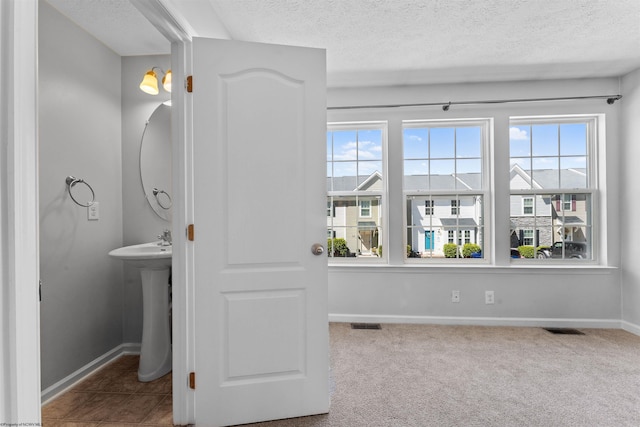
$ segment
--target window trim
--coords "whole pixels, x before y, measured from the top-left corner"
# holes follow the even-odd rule
[[[355,191],[332,191],[327,189],[326,197],[353,197],[359,200],[359,197],[368,198],[379,198],[378,211],[379,222],[382,233],[382,237],[379,242],[383,249],[383,257],[358,257],[354,258],[328,257],[328,262],[330,266],[335,265],[342,265],[346,264],[355,266],[383,264],[388,265],[389,256],[388,251],[384,249],[389,247],[388,194],[388,131],[389,125],[387,120],[374,121],[366,120],[364,121],[331,121],[327,122],[326,132],[335,131],[344,131],[381,130],[381,159],[382,169],[380,172],[382,176],[382,188],[379,190]],[[357,204],[358,210],[358,218],[360,218],[360,204],[358,200]],[[365,218],[373,218],[373,211],[371,206],[370,216]],[[325,156],[327,162],[330,160]]]
[[[482,245],[483,258],[450,258],[446,259],[434,258],[409,258],[405,256],[403,265],[427,265],[450,266],[465,264],[490,264],[494,263],[491,257],[492,249],[495,241],[492,228],[494,199],[493,176],[491,148],[494,144],[494,117],[482,117],[479,118],[425,119],[416,119],[400,120],[399,143],[398,154],[401,160],[400,166],[401,170],[400,176],[404,179],[404,163],[403,142],[404,128],[441,128],[480,127],[481,133],[481,147],[480,151],[482,172],[482,183],[480,189],[458,188],[452,191],[448,190],[407,190],[404,186],[404,180],[401,187],[403,200],[402,204],[403,212],[407,212],[407,202],[410,197],[450,197],[459,201],[461,197],[470,196],[480,196],[482,201],[480,206],[481,210],[479,217],[482,221]],[[410,244],[407,239],[407,215],[403,214],[403,248]],[[453,244],[457,242],[458,237],[455,232]],[[463,229],[458,229],[462,235]],[[447,242],[449,241],[447,232]]]
[[[510,259],[510,265],[524,263],[543,267],[553,265],[581,266],[601,264],[600,253],[601,252],[599,234],[600,222],[603,215],[602,208],[598,202],[599,186],[599,173],[598,166],[601,142],[600,137],[607,137],[600,132],[606,118],[603,114],[571,114],[567,115],[509,116],[509,128],[520,125],[569,124],[586,124],[586,151],[588,159],[587,168],[587,180],[585,188],[569,188],[563,187],[559,188],[509,189],[510,196],[538,196],[562,194],[585,194],[590,197],[591,219],[589,229],[591,238],[590,249],[591,259],[584,260],[570,259]],[[564,200],[561,200],[561,207],[564,207]]]

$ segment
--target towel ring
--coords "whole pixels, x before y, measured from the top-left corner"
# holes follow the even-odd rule
[[[172,200],[170,196],[166,191],[162,190],[158,190],[157,188],[153,188],[152,192],[159,206],[163,209],[167,210],[171,208],[172,206]],[[164,194],[168,200],[168,206],[165,206],[161,201],[159,195],[162,195],[160,194]]]
[[[67,189],[70,197],[76,204],[82,207],[89,207],[94,204],[95,198],[95,194],[92,188],[87,182],[82,179],[73,177],[74,176],[67,176],[66,181]],[[74,197],[71,191],[72,187],[79,183],[82,183],[86,185],[91,192],[92,196],[91,201],[87,202],[87,204],[83,204],[77,201]]]

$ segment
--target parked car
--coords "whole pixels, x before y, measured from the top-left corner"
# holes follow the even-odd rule
[[[553,258],[576,259],[588,259],[588,248],[587,243],[583,242],[563,241],[565,242],[555,242],[549,249],[542,249],[538,251],[538,258]],[[564,245],[564,251],[562,250]]]
[[[516,248],[511,248],[510,251],[510,257],[513,258],[522,258],[522,257],[518,249]]]

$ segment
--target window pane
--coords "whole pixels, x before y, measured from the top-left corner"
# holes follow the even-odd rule
[[[357,160],[357,138],[356,131],[333,131],[333,161],[346,160]]]
[[[454,173],[455,161],[453,160],[431,160],[430,165],[430,173],[433,175],[451,175]]]
[[[587,188],[587,169],[585,163],[586,159],[583,157],[560,157],[560,164],[561,169],[560,180],[560,186],[563,188]]]
[[[510,126],[510,153],[512,157],[531,156],[530,147],[530,126]]]
[[[456,188],[463,189],[482,189],[482,166],[481,159],[463,159],[456,161],[457,179],[456,184]]]
[[[438,258],[442,259],[466,257],[471,258],[482,258],[482,249],[483,223],[481,215],[482,196],[443,196],[439,197],[421,196],[407,196],[406,202],[407,212],[407,258]]]
[[[534,198],[511,196],[511,248],[519,248],[520,255],[525,258],[550,259],[591,259],[591,251],[590,247],[592,223],[591,204],[591,196],[587,194],[552,194],[536,195]],[[518,214],[526,208],[517,206],[517,201],[524,203],[534,203],[534,215]]]
[[[378,257],[378,248],[382,243],[382,231],[381,222],[382,214],[381,197],[374,197],[343,196],[345,197],[329,197],[328,200],[333,214],[327,216],[328,256],[333,258]]]
[[[565,124],[532,125],[511,126],[511,143],[510,148],[511,180],[510,189],[557,188],[588,188],[589,184],[588,175],[587,123],[569,123]],[[518,145],[518,141],[526,142],[526,131],[531,128],[533,151],[531,155],[525,157],[524,145]]]
[[[358,129],[358,124],[344,124],[330,125],[327,134],[327,176],[328,200],[327,215],[328,257],[333,258],[378,258],[378,248],[382,243],[382,221],[383,215],[381,202],[385,189],[383,182],[383,160],[384,147],[383,140],[386,136],[386,124],[382,123],[377,124],[367,123],[363,129]],[[332,126],[342,129],[333,131]]]
[[[473,158],[481,158],[481,127],[462,127],[460,128],[456,128],[456,157]]]
[[[362,161],[358,163],[358,191],[379,191],[383,189],[382,184],[382,161]]]
[[[407,244],[406,258],[436,258],[440,259],[468,257],[475,258],[482,258],[481,244],[483,233],[482,208],[482,195],[467,193],[474,190],[482,190],[484,182],[483,173],[484,121],[477,121],[478,125],[452,126],[440,126],[454,122],[426,123],[419,129],[413,121],[404,131],[404,191],[421,191],[421,195],[415,194],[406,196],[407,222],[406,238]],[[431,191],[445,194],[431,195],[423,195]],[[428,153],[424,153],[424,148],[428,146]]]
[[[428,146],[428,129],[420,128],[407,128],[403,130],[403,136],[404,158],[407,159],[425,159],[429,157]]]
[[[418,190],[428,188],[428,176],[405,176],[404,181],[404,186],[406,190]]]
[[[427,160],[404,160],[404,176],[419,175],[428,175],[429,171],[429,164]]]
[[[455,128],[432,128],[430,132],[430,158],[455,158]]]
[[[357,162],[333,162],[333,184],[332,191],[353,191],[357,186]]]
[[[556,156],[559,154],[558,133],[558,125],[534,125],[531,130],[532,146],[532,152],[533,156]]]
[[[453,174],[445,174],[441,175],[429,175],[429,189],[434,190],[448,190],[453,191],[456,187],[456,181]]]
[[[587,156],[587,125],[583,123],[577,124],[564,124],[560,125],[560,137],[561,141],[560,150],[560,155],[565,156]]]
[[[361,160],[382,160],[382,132],[379,128],[374,130],[358,130],[358,158]]]

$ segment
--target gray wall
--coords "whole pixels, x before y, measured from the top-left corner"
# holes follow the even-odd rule
[[[160,95],[153,96],[142,92],[138,87],[146,71],[155,66],[161,67],[165,72],[170,66],[170,55],[122,57],[122,181],[123,213],[123,237],[125,245],[155,241],[164,229],[170,229],[172,225],[155,214],[145,198],[141,184],[139,168],[139,154],[141,139],[146,122],[160,103],[169,99],[171,94],[166,92],[160,87]],[[124,341],[128,343],[137,343],[141,342],[142,326],[142,297],[139,271],[126,264],[124,270],[125,294],[123,311]],[[159,80],[162,75],[158,73]]]
[[[122,245],[121,102],[120,57],[73,24],[42,0],[39,11],[39,149],[40,257],[42,282],[41,331],[42,389],[46,388],[122,343],[122,264],[106,255],[110,250]],[[65,178],[70,175],[85,179],[93,188],[100,206],[100,220],[87,221],[87,209],[75,205],[66,192]],[[80,184],[77,189],[79,197],[84,197]]]
[[[604,100],[467,106],[454,106],[446,113],[439,106],[435,107],[329,111],[328,121],[389,120],[389,161],[388,184],[390,189],[388,227],[394,237],[388,242],[390,266],[329,266],[329,311],[333,320],[355,320],[528,325],[537,324],[564,324],[619,327],[621,311],[621,296],[619,266],[620,250],[619,203],[631,198],[620,198],[618,169],[620,140],[618,132],[621,103],[608,106]],[[603,189],[598,198],[603,226],[596,231],[603,265],[580,268],[539,267],[535,268],[509,266],[509,144],[508,125],[509,115],[581,114],[606,114],[606,143],[600,147],[599,181]],[[487,224],[495,231],[487,233],[489,241],[494,233],[492,265],[456,267],[403,265],[402,155],[401,124],[402,119],[439,119],[489,117],[493,119],[495,132],[492,153],[492,184],[495,193],[504,195],[495,199],[494,219]],[[579,80],[446,85],[431,86],[333,89],[328,92],[328,106],[408,103],[577,96],[618,93],[619,79]],[[485,305],[484,290],[495,290],[495,305]],[[461,303],[451,303],[451,293],[453,289],[461,291]]]
[[[623,309],[622,317],[628,328],[640,334],[640,265],[638,261],[638,238],[640,234],[640,188],[638,170],[638,166],[640,162],[640,70],[636,70],[623,78],[622,83],[624,97],[622,101],[623,109],[622,125],[623,145],[621,160],[621,199],[622,203],[621,216],[621,227],[624,232],[621,240]]]
[[[154,98],[137,90],[143,72],[153,66],[168,68],[170,56],[119,57],[45,4],[40,9],[40,148],[41,272],[44,283],[41,310],[42,371],[43,389],[121,344],[140,342],[142,322],[140,281],[138,271],[106,256],[110,248],[151,241],[170,224],[156,216],[145,200],[139,178],[139,145],[145,123],[159,103],[170,97],[164,92]],[[390,266],[330,267],[330,310],[335,320],[361,318],[397,321],[483,323],[569,322],[610,325],[621,318],[632,324],[640,325],[640,269],[634,266],[632,232],[640,227],[630,212],[635,212],[634,175],[639,149],[631,143],[640,137],[640,77],[640,70],[623,79],[624,100],[611,107],[600,101],[483,107],[454,107],[446,114],[438,106],[428,109],[372,110],[329,113],[329,121],[390,119],[390,133],[398,130],[401,119],[469,117],[494,117],[496,130],[495,161],[506,163],[508,115],[538,114],[607,113],[607,146],[602,150],[601,181],[608,189],[600,198],[604,226],[598,232],[603,247],[602,260],[614,268],[515,268],[508,266],[508,239],[496,241],[495,265],[479,267],[405,267],[400,258],[392,256]],[[329,105],[376,104],[412,102],[583,95],[619,92],[617,79],[346,89],[331,89],[328,94]],[[86,179],[95,188],[102,218],[94,223],[86,220],[86,209],[76,206],[65,193],[64,177],[71,174]],[[508,228],[508,198],[504,199],[491,226]],[[508,173],[498,167],[494,176],[496,191],[508,191]],[[389,214],[390,227],[402,226],[402,208]],[[484,305],[484,289],[496,291],[496,305]],[[403,253],[403,241],[390,241],[390,253]],[[450,290],[461,290],[461,304],[450,303]],[[402,162],[397,154],[390,153],[389,161],[397,171]],[[628,208],[622,216],[622,229],[617,208],[623,200]],[[403,203],[400,194],[393,192],[389,204]],[[621,291],[620,256],[620,240],[622,244],[623,287]],[[389,184],[397,186],[399,177],[390,176]],[[619,148],[622,136],[627,143],[624,149]],[[623,169],[621,178],[618,166],[621,156]],[[623,132],[618,134],[620,115]]]

